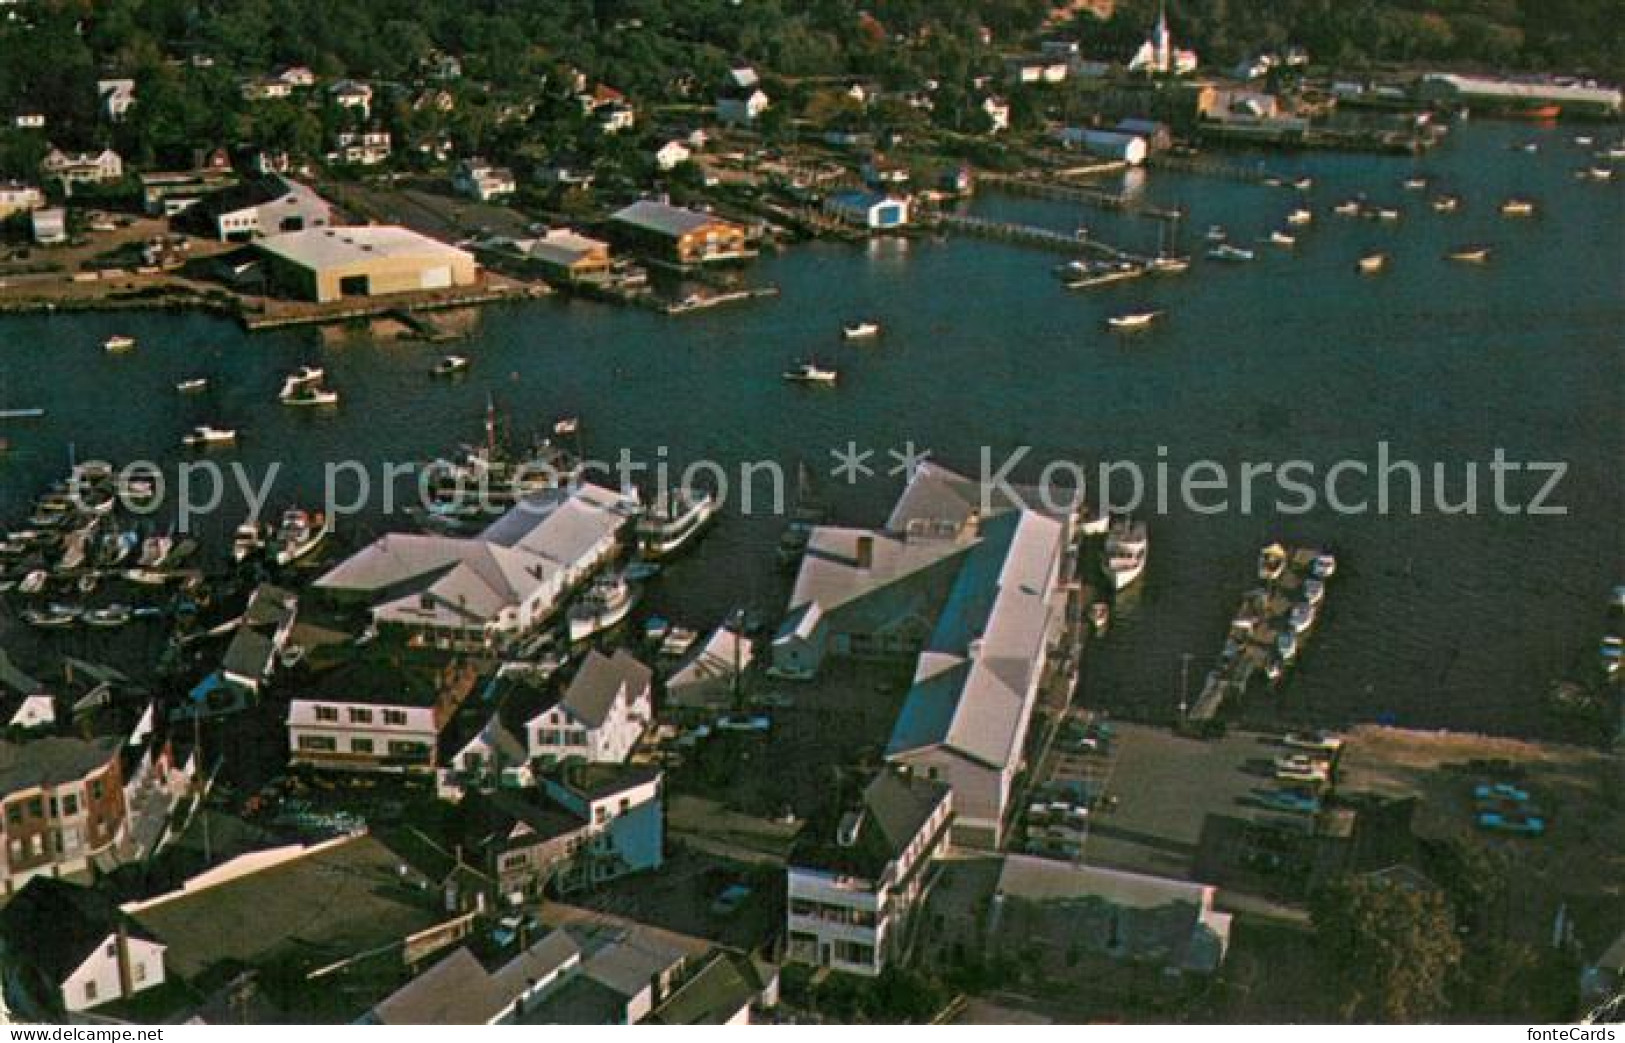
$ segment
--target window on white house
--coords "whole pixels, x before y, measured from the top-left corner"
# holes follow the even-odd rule
[[[396,726],[405,726],[408,722],[408,717],[406,711],[394,710],[385,710],[383,713],[383,723],[387,725]]]
[[[84,989],[85,1001],[94,1003],[97,998],[97,983],[94,981],[85,982]]]
[[[338,722],[338,708],[326,706],[316,706],[314,709],[314,716],[317,721],[322,722]]]

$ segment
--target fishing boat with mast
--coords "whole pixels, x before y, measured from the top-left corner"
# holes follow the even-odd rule
[[[572,484],[580,477],[579,422],[569,417],[554,426],[555,435],[576,437],[577,451],[570,451],[551,439],[539,439],[523,450],[514,448],[493,398],[488,398],[484,427],[484,442],[477,446],[466,445],[451,459],[440,458],[427,465],[429,477],[423,522],[436,529],[458,531],[479,528],[510,510],[521,498]]]

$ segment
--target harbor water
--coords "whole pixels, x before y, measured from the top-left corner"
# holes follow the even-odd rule
[[[1258,547],[1274,538],[1335,548],[1342,565],[1321,634],[1279,696],[1284,717],[1564,735],[1543,699],[1553,683],[1591,671],[1608,591],[1625,577],[1620,484],[1625,438],[1625,185],[1576,180],[1591,154],[1571,144],[1572,129],[1469,123],[1428,157],[1263,156],[1275,172],[1315,178],[1310,192],[1173,173],[1138,174],[1113,187],[1188,210],[1179,246],[1198,257],[1191,273],[1069,293],[1049,272],[1063,258],[1024,247],[961,239],[799,246],[758,261],[745,278],[781,287],[781,296],[676,318],[563,298],[498,306],[468,316],[470,375],[453,383],[427,376],[444,347],[375,337],[364,328],[248,334],[218,317],[154,312],[16,317],[0,320],[0,408],[46,407],[44,419],[6,421],[0,515],[14,521],[71,457],[179,462],[181,435],[200,422],[241,427],[241,446],[212,457],[259,471],[280,463],[272,508],[319,497],[326,462],[413,462],[477,439],[488,395],[520,432],[543,432],[560,416],[578,416],[590,456],[689,461],[807,460],[841,522],[878,524],[899,486],[886,450],[912,443],[962,471],[1030,446],[1026,479],[1048,460],[1168,462],[1375,461],[1379,441],[1396,457],[1446,465],[1451,499],[1459,498],[1466,464],[1486,468],[1497,446],[1513,461],[1563,461],[1568,470],[1551,498],[1563,516],[1498,514],[1483,473],[1477,514],[1275,512],[1152,515],[1149,570],[1087,662],[1082,700],[1117,712],[1166,717],[1180,699],[1181,656],[1191,653],[1193,689],[1222,642],[1231,607],[1253,578]],[[653,606],[687,626],[709,626],[740,604],[774,617],[789,591],[773,552],[783,519],[731,515],[662,579]],[[1157,223],[1050,201],[988,195],[972,203],[973,213],[1071,231],[1081,224],[1112,243],[1149,253],[1157,247]],[[344,401],[337,411],[285,409],[275,402],[282,376],[302,363],[322,364]],[[838,389],[798,388],[779,379],[789,359],[811,355],[842,371]],[[1252,264],[1202,263],[1202,232],[1214,223],[1260,254]],[[829,476],[831,449],[873,449],[878,475],[850,485]],[[1357,192],[1404,212],[1393,224],[1332,216],[1330,205]],[[1316,215],[1292,249],[1258,243],[1300,204]],[[1107,316],[1151,307],[1166,315],[1133,337],[1108,333]],[[886,327],[879,341],[842,343],[841,324],[873,317]],[[1467,242],[1494,248],[1488,265],[1451,264],[1442,255]],[[1496,208],[1513,194],[1537,200],[1535,218],[1509,221]],[[1381,276],[1356,275],[1355,259],[1373,249],[1390,255]],[[1464,198],[1460,214],[1435,214],[1425,202],[1438,189]],[[137,351],[109,356],[99,346],[113,332],[136,336]],[[391,525],[375,514],[349,522],[352,539]],[[203,535],[224,542],[237,514],[207,520]],[[182,397],[177,381],[205,375],[210,391]],[[1434,178],[1428,193],[1401,187],[1413,172]],[[1532,138],[1543,146],[1533,154],[1507,147]]]

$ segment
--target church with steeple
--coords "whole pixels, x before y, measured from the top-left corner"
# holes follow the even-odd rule
[[[1142,44],[1129,64],[1130,71],[1146,73],[1150,75],[1186,75],[1196,71],[1199,59],[1194,51],[1176,48],[1169,30],[1165,2],[1159,13],[1159,17],[1151,36]]]

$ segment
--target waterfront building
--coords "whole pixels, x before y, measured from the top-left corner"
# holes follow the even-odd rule
[[[773,674],[788,678],[813,677],[829,656],[915,663],[914,679],[885,752],[888,762],[950,785],[954,791],[956,843],[995,847],[1002,843],[1015,777],[1021,766],[1028,725],[1041,682],[1057,665],[1051,656],[1066,649],[1076,512],[1049,514],[1026,506],[1043,501],[1018,492],[1015,498],[928,462],[911,478],[885,526],[877,531],[821,525],[812,531],[783,622],[773,643]]]
[[[1590,82],[1526,79],[1511,79],[1460,74],[1430,73],[1421,78],[1416,91],[1423,100],[1484,108],[1516,111],[1556,104],[1564,114],[1605,116],[1620,114],[1625,95],[1620,88]]]
[[[902,197],[879,193],[852,191],[834,194],[826,199],[824,209],[827,214],[847,224],[872,230],[900,228],[908,224],[910,216],[910,201]]]
[[[552,228],[534,239],[513,240],[512,247],[520,261],[537,267],[543,275],[567,283],[589,283],[602,281],[610,277],[613,267],[610,244],[566,228]]]
[[[264,236],[331,226],[333,217],[333,207],[310,187],[294,180],[276,175],[254,180],[201,199],[188,215],[221,241],[244,242]]]
[[[1056,132],[1057,139],[1064,145],[1081,149],[1100,158],[1125,163],[1134,167],[1144,163],[1149,154],[1149,145],[1145,138],[1135,134],[1118,131],[1073,127],[1063,127]]]
[[[887,770],[867,786],[857,807],[845,810],[836,824],[809,824],[790,853],[787,870],[787,960],[867,976],[877,976],[897,957],[932,870],[932,861],[948,850],[953,801],[949,785]]]
[[[473,255],[399,226],[377,226],[313,228],[270,235],[257,241],[255,246],[265,259],[272,285],[294,297],[325,303],[349,297],[365,297],[417,291],[441,290],[474,285],[480,276]]]
[[[554,615],[568,594],[616,555],[637,507],[633,499],[587,482],[572,487],[541,493],[524,500],[474,538],[398,533],[383,536],[316,580],[313,589],[337,601],[365,604],[372,623],[381,629],[405,634],[415,644],[438,648],[479,650],[502,645],[530,632]]]
[[[750,256],[745,244],[745,229],[739,225],[707,213],[686,209],[655,200],[640,200],[611,215],[611,224],[623,233],[631,245],[651,251],[666,260],[682,264],[706,263],[741,259]]]

